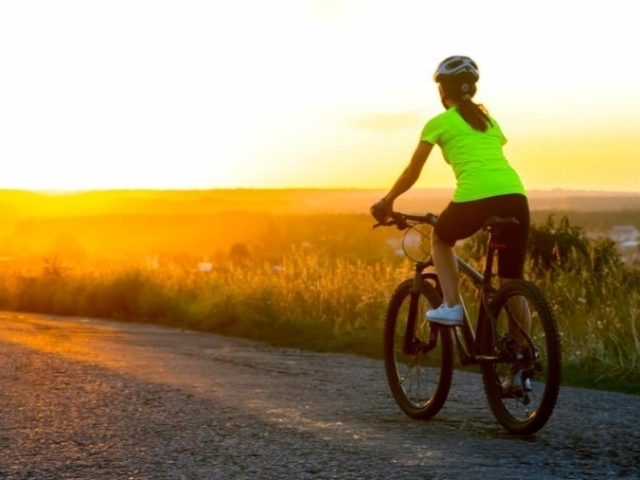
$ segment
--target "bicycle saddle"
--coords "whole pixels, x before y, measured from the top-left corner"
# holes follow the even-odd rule
[[[519,221],[514,217],[507,217],[493,216],[486,219],[484,223],[482,228],[485,230],[490,230],[494,227],[511,224],[512,225],[518,225]]]

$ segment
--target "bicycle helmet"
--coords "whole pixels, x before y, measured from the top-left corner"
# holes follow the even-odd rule
[[[479,81],[479,70],[477,64],[470,58],[466,56],[451,56],[442,61],[438,66],[434,74],[433,78],[436,83],[439,83],[447,78],[458,77],[467,81],[474,82]]]

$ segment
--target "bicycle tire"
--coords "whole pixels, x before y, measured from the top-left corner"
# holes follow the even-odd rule
[[[422,341],[428,340],[433,330],[436,343],[434,349],[428,352],[419,351],[408,354],[403,351],[404,333],[406,331],[409,305],[414,279],[407,280],[398,285],[389,302],[386,314],[384,333],[384,358],[386,375],[391,392],[396,403],[405,414],[414,419],[426,420],[431,418],[441,410],[447,398],[451,385],[454,366],[454,349],[451,329],[431,324],[425,318],[426,308],[435,308],[442,302],[436,275],[432,274],[425,274],[420,285],[415,333]]]
[[[481,367],[484,388],[489,405],[496,420],[510,433],[529,436],[542,428],[551,417],[557,401],[561,380],[561,347],[557,324],[552,310],[544,295],[533,283],[523,280],[509,281],[498,289],[490,303],[490,309],[495,321],[486,320],[480,344],[486,354],[499,354],[501,362],[483,363]],[[524,302],[520,299],[525,299],[529,309],[531,319],[527,337],[519,333],[514,321],[517,317],[516,310],[523,311]],[[517,380],[512,379],[514,372],[518,372]],[[516,338],[520,336],[520,346]]]

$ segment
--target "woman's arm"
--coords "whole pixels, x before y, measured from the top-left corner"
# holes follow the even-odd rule
[[[413,186],[419,178],[423,167],[434,145],[425,141],[420,141],[414,152],[409,164],[405,169],[387,194],[382,198],[387,204],[392,204],[394,200]]]
[[[419,178],[423,167],[434,145],[424,141],[420,141],[414,152],[409,164],[405,169],[389,191],[382,199],[372,206],[370,210],[373,216],[380,222],[384,222],[393,210],[393,203],[396,198],[411,188]]]

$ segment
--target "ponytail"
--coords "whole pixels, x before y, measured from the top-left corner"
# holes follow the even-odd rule
[[[469,125],[476,130],[483,132],[487,131],[489,127],[492,123],[489,114],[485,107],[472,101],[472,98],[475,94],[477,90],[475,82],[455,81],[455,77],[447,81],[443,79],[440,83],[441,84],[444,96],[454,101],[458,104],[457,109],[460,114]]]
[[[468,95],[464,95],[461,99],[457,107],[460,114],[469,125],[476,130],[483,132],[487,130],[492,123],[485,106],[474,103]]]

